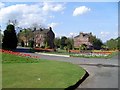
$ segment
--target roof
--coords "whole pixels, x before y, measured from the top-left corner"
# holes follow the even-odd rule
[[[88,33],[80,33],[80,34],[74,37],[74,38],[81,37],[79,36],[83,35],[83,37],[88,37],[92,34]]]
[[[45,34],[49,32],[51,30],[49,29],[42,28],[44,29],[39,28],[41,29],[34,31],[37,33]]]

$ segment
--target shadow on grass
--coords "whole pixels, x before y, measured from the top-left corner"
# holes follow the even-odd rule
[[[75,90],[79,85],[80,87],[80,85],[89,75],[89,74],[86,70],[86,72],[82,79],[78,81],[75,85],[70,86],[64,90]]]

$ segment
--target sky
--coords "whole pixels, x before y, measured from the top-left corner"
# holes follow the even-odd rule
[[[4,31],[6,27],[7,22],[10,20],[17,20],[17,27],[28,28],[33,26],[34,25],[41,26],[47,28],[51,26],[52,27],[56,37],[66,36],[69,37],[73,37],[77,35],[79,35],[80,32],[88,33],[92,32],[92,34],[99,38],[104,42],[112,38],[117,38],[118,36],[118,3],[116,2],[0,2],[0,23],[2,31]]]

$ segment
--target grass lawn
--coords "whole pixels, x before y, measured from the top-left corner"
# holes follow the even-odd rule
[[[16,56],[15,55],[11,55],[7,54],[7,55],[3,53],[2,56],[2,60],[5,61],[3,60],[18,61],[16,62],[11,62],[13,63],[7,62],[3,62],[2,67],[2,87],[5,88],[66,88],[74,84],[85,74],[85,70],[84,69],[70,63],[64,62],[52,61],[40,59],[39,60],[38,62],[33,62],[27,61],[26,63],[22,61],[25,60],[25,62],[28,58]],[[36,60],[35,58],[34,60]]]

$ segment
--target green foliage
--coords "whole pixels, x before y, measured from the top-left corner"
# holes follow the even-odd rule
[[[60,46],[60,38],[56,38],[55,37],[54,42],[56,48],[60,48],[61,44]]]
[[[34,41],[33,40],[29,40],[29,47],[33,48],[34,46]]]
[[[73,48],[74,47],[73,44],[73,40],[71,38],[67,38],[65,42],[66,42],[67,46],[67,50],[69,50]]]
[[[96,49],[101,49],[102,44],[103,45],[102,41],[98,38],[96,38],[96,37],[91,35],[89,39],[89,40],[92,44],[95,50]]]
[[[62,38],[61,36],[60,46],[61,44],[61,49],[64,49],[65,46],[67,46],[66,42],[67,38],[68,37],[63,36]]]
[[[101,47],[103,44],[101,40],[97,38],[96,38],[94,42],[93,43],[93,47],[96,49],[101,49]]]
[[[21,43],[23,41],[27,41],[23,43],[25,44],[24,45],[26,44],[24,43],[28,44],[27,43],[30,45],[27,46],[31,46],[30,43],[31,45],[30,41],[31,43],[31,40],[33,40],[34,35],[31,29],[27,28],[29,29],[24,29],[20,30],[20,31],[17,36],[18,36],[18,42]]]
[[[73,48],[74,47],[73,44],[73,39],[65,37],[64,35],[63,38],[62,36],[60,40],[60,38],[55,38],[54,43],[57,49],[58,48],[60,47],[61,49],[68,50]]]
[[[119,48],[120,46],[120,44],[118,42],[119,38],[117,39],[111,39],[106,42],[106,44],[110,50],[114,50]]]
[[[87,50],[87,45],[83,44],[79,46],[81,47],[78,49],[83,50]]]
[[[8,49],[15,49],[17,46],[17,40],[18,42],[17,38],[14,26],[10,24],[9,24],[4,32],[3,42],[2,47]]]

